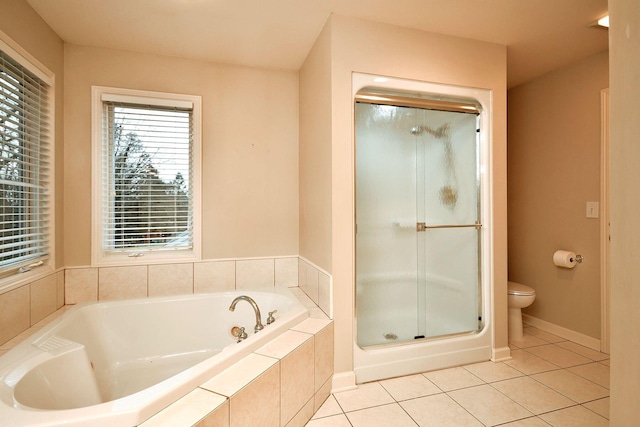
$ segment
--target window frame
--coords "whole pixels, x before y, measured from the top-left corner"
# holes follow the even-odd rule
[[[47,163],[48,174],[45,190],[47,198],[43,205],[44,210],[42,215],[49,217],[46,221],[48,229],[47,238],[47,253],[37,259],[17,265],[14,272],[7,270],[0,277],[0,293],[8,292],[47,275],[55,271],[56,261],[55,250],[56,246],[55,237],[56,233],[55,228],[56,223],[55,184],[56,172],[55,168],[56,158],[56,83],[55,74],[12,39],[5,33],[0,30],[0,50],[43,82],[47,87],[47,99],[49,120],[48,124],[47,141],[48,156]]]
[[[202,109],[200,96],[99,86],[92,86],[92,191],[92,266],[142,265],[169,262],[193,262],[201,259],[201,152],[202,146],[201,139]],[[148,251],[137,249],[118,251],[104,251],[102,214],[103,210],[103,196],[102,192],[103,162],[102,138],[103,132],[103,101],[112,101],[114,100],[143,105],[170,106],[183,106],[186,102],[192,104],[192,197],[192,249],[185,249]]]

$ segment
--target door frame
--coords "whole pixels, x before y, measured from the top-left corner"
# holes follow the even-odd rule
[[[610,332],[610,229],[609,194],[609,178],[610,168],[609,159],[610,155],[609,126],[609,88],[601,90],[601,141],[600,198],[602,207],[601,211],[600,234],[601,291],[601,327],[600,348],[601,352],[609,354],[610,350],[610,344],[609,340]]]

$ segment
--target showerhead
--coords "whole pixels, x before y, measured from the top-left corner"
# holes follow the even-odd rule
[[[438,139],[448,138],[449,132],[451,127],[449,123],[445,123],[436,129],[434,129],[428,126],[416,126],[412,127],[411,132],[414,135],[420,135],[425,132],[429,133],[429,134]]]

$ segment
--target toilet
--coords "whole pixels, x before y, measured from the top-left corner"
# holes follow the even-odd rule
[[[508,281],[508,334],[509,340],[521,340],[523,337],[523,330],[521,309],[527,307],[533,303],[535,299],[535,290],[520,283]]]

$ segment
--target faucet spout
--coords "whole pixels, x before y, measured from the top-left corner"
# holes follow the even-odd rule
[[[261,321],[261,315],[260,310],[256,302],[250,297],[245,295],[242,295],[235,298],[230,305],[229,310],[233,312],[236,306],[239,301],[245,301],[249,303],[252,307],[255,313],[256,319],[256,324],[254,328],[254,332],[256,333],[265,328],[264,327]]]

